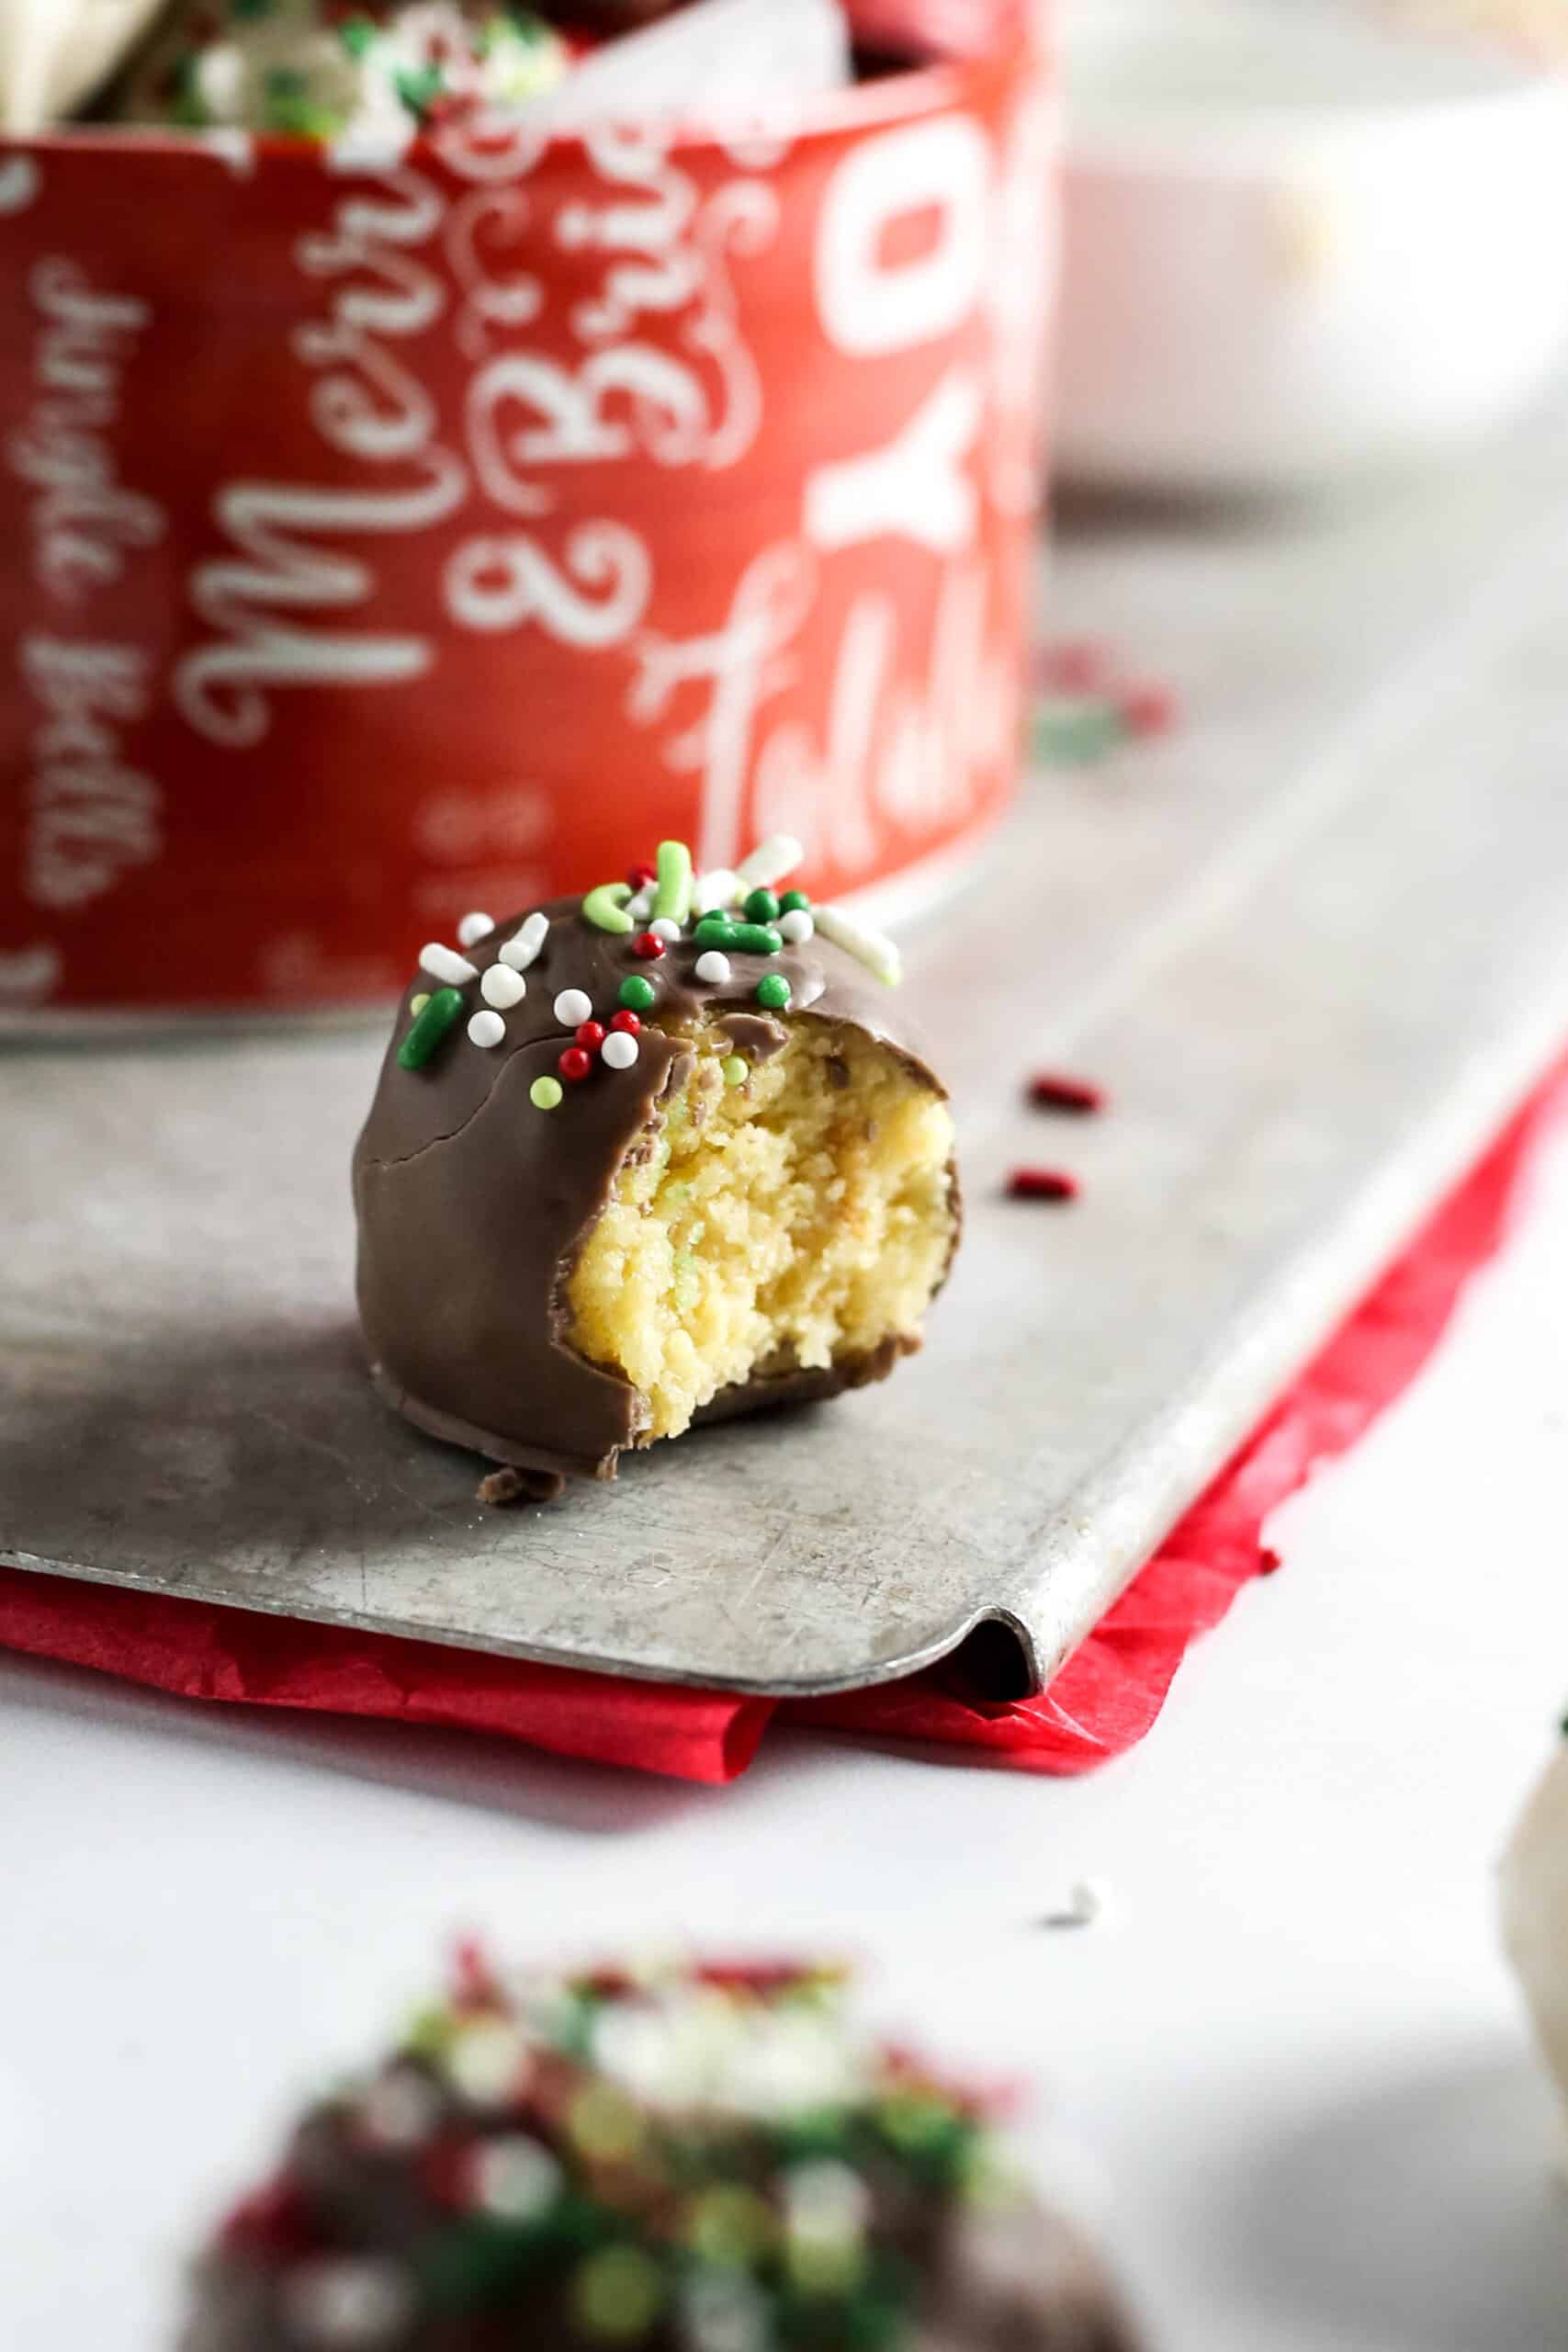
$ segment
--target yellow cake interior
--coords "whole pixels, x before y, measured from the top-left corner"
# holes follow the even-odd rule
[[[889,1339],[918,1342],[923,1314],[950,1259],[955,1214],[950,1170],[953,1141],[951,1112],[896,1056],[858,1031],[806,1015],[788,1021],[786,1044],[735,1084],[735,1045],[716,1022],[700,1020],[682,1034],[695,1057],[688,1080],[667,1095],[653,1126],[623,1162],[608,1205],[591,1233],[569,1280],[570,1343],[587,1359],[620,1370],[647,1398],[651,1419],[642,1442],[679,1435],[716,1396],[763,1368],[825,1368],[870,1355]]]

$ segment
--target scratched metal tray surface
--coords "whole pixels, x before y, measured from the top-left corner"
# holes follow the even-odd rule
[[[347,1161],[380,1049],[371,1032],[15,1049],[0,1060],[0,1213],[9,1239],[0,1285],[0,1558],[27,1568],[555,1662],[742,1690],[816,1693],[903,1675],[992,1620],[1010,1629],[1020,1682],[1043,1682],[1568,1035],[1568,464],[1556,440],[1538,437],[1461,485],[1358,515],[1180,530],[1107,521],[1069,539],[1055,593],[1077,624],[1114,631],[1182,678],[1193,725],[1117,766],[1034,780],[1019,820],[968,894],[908,937],[910,996],[955,1087],[969,1201],[968,1239],[922,1355],[883,1387],[806,1413],[716,1430],[626,1464],[620,1481],[521,1513],[479,1508],[473,1459],[422,1439],[378,1407],[362,1373],[353,1325]],[[1019,1081],[1037,1063],[1070,1064],[1107,1086],[1114,1109],[1098,1122],[1047,1123],[1022,1105]],[[1070,1210],[1009,1203],[1002,1179],[1022,1158],[1069,1162],[1084,1186]]]

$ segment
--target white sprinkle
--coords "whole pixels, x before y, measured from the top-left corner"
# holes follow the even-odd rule
[[[682,2289],[682,2339],[693,2352],[764,2352],[773,2336],[764,2299],[749,2278],[732,2273],[699,2272]]]
[[[528,984],[520,972],[502,963],[497,963],[487,969],[481,978],[480,989],[486,1003],[502,1012],[513,1008],[525,997]]]
[[[412,2313],[412,2283],[404,2269],[389,2260],[346,2257],[320,2258],[299,2266],[285,2278],[282,2290],[285,2322],[290,2335],[313,2346],[330,2347],[330,2352],[369,2352],[396,2339]]]
[[[720,951],[707,950],[698,959],[694,968],[696,978],[709,985],[720,985],[730,979],[732,967],[729,959]]]
[[[666,917],[657,919],[649,926],[651,933],[668,944],[678,942],[682,936],[682,926],[671,918]]]
[[[739,876],[728,869],[716,869],[698,877],[694,884],[693,903],[694,911],[700,915],[728,907],[741,895]]]
[[[841,909],[830,906],[817,908],[814,918],[816,931],[868,967],[886,985],[897,986],[901,978],[901,953],[891,940],[862,924]]]
[[[1096,1878],[1076,1882],[1070,1889],[1066,1902],[1045,1915],[1040,1923],[1048,1928],[1079,1928],[1091,1925],[1106,1914],[1111,1901],[1111,1893],[1107,1881]]]
[[[357,2120],[366,2136],[379,2146],[409,2150],[422,2145],[432,2136],[443,2112],[440,2094],[426,2075],[405,2067],[378,2078],[365,2090],[358,2101]]]
[[[568,989],[558,994],[554,1001],[553,1012],[557,1020],[564,1028],[574,1029],[592,1019],[592,1006],[590,997],[581,989]]]
[[[802,843],[795,837],[781,833],[768,837],[743,860],[737,873],[737,879],[745,890],[761,887],[770,887],[787,876],[802,863],[805,854]]]
[[[812,914],[807,910],[796,909],[785,913],[779,919],[778,927],[782,936],[788,944],[798,944],[809,941],[815,934],[815,923]]]
[[[628,1069],[636,1064],[640,1054],[637,1037],[624,1032],[613,1031],[606,1036],[601,1050],[602,1058],[609,1068],[618,1070]]]
[[[823,2159],[792,2166],[784,2177],[787,2226],[792,2236],[822,2244],[853,2239],[863,2231],[869,2217],[871,2197],[863,2178],[848,2165],[835,2159]]]
[[[446,2052],[445,2066],[451,2083],[472,2105],[495,2108],[510,2103],[525,2086],[530,2073],[529,2046],[522,2029],[513,2023],[493,2018],[467,2026],[457,2035]]]
[[[506,1036],[505,1024],[499,1012],[483,1009],[473,1015],[468,1024],[468,1034],[470,1040],[476,1046],[488,1049],[499,1046]]]
[[[421,950],[420,962],[422,969],[446,985],[459,986],[478,977],[477,967],[451,949],[439,943],[429,943]]]
[[[656,893],[652,887],[646,887],[631,897],[626,903],[623,910],[634,925],[645,924],[651,913]]]
[[[549,918],[542,912],[536,912],[528,916],[514,937],[503,944],[497,952],[501,960],[518,972],[525,971],[536,959],[542,948],[549,928]]]
[[[525,2135],[514,2134],[492,2139],[481,2148],[474,2166],[475,2199],[483,2211],[509,2222],[524,2222],[541,2218],[556,2201],[563,2176],[562,2166],[545,2146]]]
[[[473,911],[464,916],[457,927],[457,938],[462,946],[470,947],[495,927],[492,918],[486,912]]]

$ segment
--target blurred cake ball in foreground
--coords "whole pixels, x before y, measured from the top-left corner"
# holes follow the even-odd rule
[[[502,923],[477,910],[458,927],[457,946],[433,941],[406,991],[355,1163],[359,1303],[376,1384],[385,1398],[424,1430],[536,1475],[545,1492],[570,1475],[611,1476],[620,1451],[682,1435],[694,1421],[827,1396],[884,1376],[920,1342],[925,1311],[947,1275],[960,1230],[953,1127],[945,1094],[898,1014],[897,951],[844,912],[789,886],[800,843],[776,835],[733,871],[697,875],[682,842],[661,843],[656,864]]]
[[[570,55],[559,35],[536,12],[512,0],[185,0],[130,74],[114,110],[125,121],[188,129],[231,128],[323,140],[440,120],[457,107],[522,107],[560,81]]]
[[[1503,1920],[1506,1947],[1521,1982],[1546,2059],[1568,2108],[1568,1729],[1522,1817],[1505,1855],[1502,1871]]]
[[[1104,2273],[1075,2233],[1035,2204],[998,2143],[985,2103],[863,2032],[835,1973],[810,1967],[705,1968],[560,1977],[498,1973],[469,1951],[450,1996],[418,2017],[378,2069],[342,2087],[304,2117],[274,2176],[231,2214],[200,2267],[182,2352],[501,2352],[501,2347],[643,2347],[643,2352],[1132,2352],[1134,2338]]]

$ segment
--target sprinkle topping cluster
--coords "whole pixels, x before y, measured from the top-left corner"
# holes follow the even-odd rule
[[[736,868],[698,876],[684,842],[661,842],[654,865],[635,865],[625,880],[597,884],[581,900],[581,920],[625,946],[628,961],[613,1005],[597,1006],[581,988],[565,988],[553,999],[553,1014],[563,1033],[554,1075],[542,1075],[529,1088],[534,1107],[551,1112],[598,1070],[622,1074],[637,1066],[643,1024],[660,1004],[660,965],[682,944],[698,950],[690,975],[704,987],[723,988],[733,982],[735,956],[773,959],[821,933],[892,986],[901,978],[897,949],[838,907],[818,907],[797,888],[777,892],[802,860],[802,845],[787,834],[766,839]],[[482,971],[466,951],[479,947],[496,929],[490,916],[474,910],[458,923],[457,949],[434,941],[421,952],[421,971],[440,985],[410,999],[412,1021],[398,1049],[398,1063],[411,1072],[429,1067],[454,1029],[466,1020],[468,1041],[481,1050],[492,1050],[507,1041],[506,1015],[527,997],[527,973],[537,960],[551,927],[547,914],[531,913]],[[790,980],[783,970],[769,970],[755,980],[753,1000],[769,1012],[786,1012],[793,1000]],[[467,993],[478,982],[478,1003]]]
[[[571,62],[570,46],[523,0],[182,0],[166,30],[134,73],[117,111],[121,119],[190,129],[236,128],[318,141],[383,136],[394,146],[418,130],[477,110],[519,108],[560,81]]]
[[[460,2320],[511,2317],[525,2329],[514,2340],[710,2352],[890,2352],[906,2340],[922,2275],[965,2204],[1011,2195],[984,2102],[939,2081],[908,2054],[869,2041],[852,2021],[839,1973],[804,1966],[603,1971],[570,1978],[500,1974],[468,1949],[448,1997],[422,2014],[381,2074],[340,2097],[305,2127],[289,2169],[231,2219],[222,2247],[273,2272],[279,2302],[303,2346],[382,2352],[436,2340]],[[351,2243],[332,2218],[355,2211]]]

